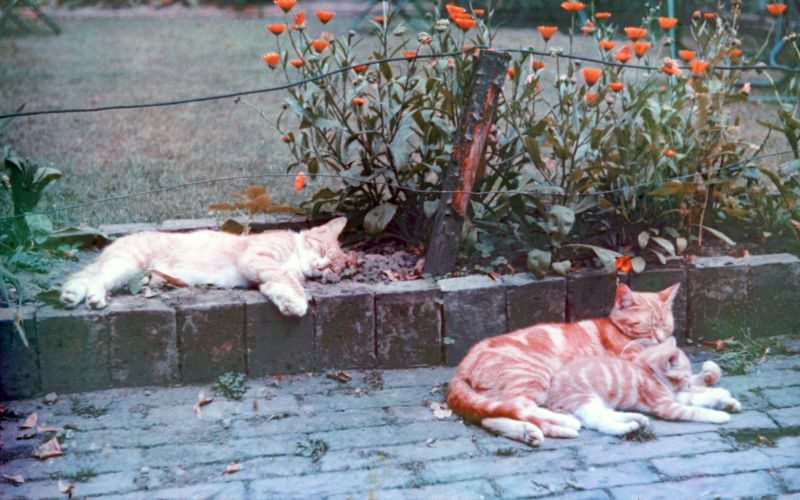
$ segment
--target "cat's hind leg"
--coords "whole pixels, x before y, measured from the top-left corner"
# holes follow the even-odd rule
[[[74,307],[78,305],[85,299],[88,306],[97,309],[101,309],[107,306],[106,296],[108,292],[126,283],[138,273],[142,271],[141,267],[135,258],[124,253],[109,253],[100,256],[97,261],[71,276],[63,285],[60,299],[68,307]]]
[[[481,420],[481,426],[490,431],[501,436],[533,446],[539,446],[544,439],[544,435],[538,427],[528,422],[504,417],[494,417],[492,418],[485,418]]]
[[[597,430],[602,433],[616,435],[623,435],[643,427],[641,419],[632,417],[633,414],[626,414],[622,412],[617,412],[609,408],[603,401],[596,397],[592,397],[587,402],[576,408],[574,413],[578,417],[585,427]]]

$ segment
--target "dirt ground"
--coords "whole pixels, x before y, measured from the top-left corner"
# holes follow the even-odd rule
[[[0,111],[11,111],[24,103],[28,110],[71,107],[86,107],[166,100],[267,87],[284,82],[265,67],[259,56],[275,46],[271,35],[263,31],[265,23],[278,21],[278,10],[272,6],[240,12],[203,7],[195,10],[177,6],[159,10],[143,7],[114,11],[88,10],[55,12],[64,33],[58,37],[43,33],[0,38]],[[232,99],[170,107],[88,114],[51,115],[18,119],[11,124],[6,140],[23,154],[53,164],[66,174],[49,193],[43,206],[78,204],[127,193],[150,190],[197,180],[284,171],[289,155],[274,124],[285,94],[279,92],[246,97],[237,103]],[[216,182],[59,213],[60,222],[91,224],[152,221],[206,215],[208,203],[226,200],[229,194],[251,183],[266,183],[277,202],[297,206],[315,187],[296,195],[291,188],[291,178]],[[739,108],[745,140],[757,143],[766,132],[755,120],[770,118],[774,111],[770,104],[750,103]],[[500,29],[495,46],[519,49],[540,42],[537,33],[532,29]],[[340,34],[353,27],[355,15],[332,3],[308,5],[308,14],[316,8],[332,7],[341,13],[324,30]],[[577,41],[577,53],[592,55],[596,49],[588,39]],[[787,149],[781,137],[773,136],[767,144],[767,152]],[[309,14],[309,30],[316,33],[323,27]],[[566,39],[556,37],[551,45],[566,46]],[[545,81],[555,79],[551,71]]]

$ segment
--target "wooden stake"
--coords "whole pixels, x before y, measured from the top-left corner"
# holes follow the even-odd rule
[[[463,223],[467,213],[470,195],[476,180],[476,174],[483,158],[489,133],[493,123],[493,118],[504,81],[510,54],[482,49],[476,63],[474,80],[461,117],[460,124],[454,139],[452,156],[442,183],[443,191],[434,220],[425,259],[424,272],[436,275],[442,275],[452,271],[459,249]]]

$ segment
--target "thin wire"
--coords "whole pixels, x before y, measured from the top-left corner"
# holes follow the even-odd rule
[[[273,87],[173,100],[134,104],[123,104],[86,108],[73,108],[42,110],[23,111],[11,113],[0,114],[0,120],[13,118],[57,114],[68,114],[89,113],[118,110],[127,110],[181,105],[192,103],[212,101],[280,91],[322,80],[335,75],[347,72],[358,66],[368,66],[386,63],[408,61],[412,59],[431,59],[458,56],[464,52],[451,52],[431,54],[417,54],[414,58],[398,57],[375,60],[355,64],[337,69],[315,76]],[[475,49],[483,49],[509,53],[520,53],[540,56],[575,60],[616,67],[621,67],[639,70],[658,71],[661,67],[638,64],[627,64],[590,57],[539,51],[530,49],[513,49],[478,46]],[[788,73],[800,73],[800,68],[765,65],[751,65],[747,66],[714,66],[713,69],[724,70],[754,70],[763,71],[767,70],[782,71]],[[690,66],[680,66],[681,69],[690,69]]]
[[[104,198],[85,203],[52,208],[48,210],[0,218],[1,223],[34,214],[48,215],[58,211],[66,211],[138,197],[219,182],[224,182],[265,178],[279,178],[293,177],[298,174],[286,173],[265,173],[253,175],[221,177],[190,182],[144,191]],[[474,195],[503,194],[563,194],[563,189],[556,186],[544,186],[532,189],[497,190],[479,191],[466,191],[465,194]],[[578,197],[587,197],[600,196],[619,192],[635,190],[646,187],[651,187],[653,183],[641,183],[609,190],[574,194]],[[762,155],[723,166],[718,170],[725,171],[735,169],[754,161],[794,153],[790,150]],[[357,182],[362,183],[371,179],[361,177],[339,174],[316,173],[308,175],[313,178],[330,178]],[[430,195],[451,194],[463,192],[459,190],[426,190],[403,186],[392,186],[403,191]],[[692,173],[665,179],[660,182],[664,183],[687,179],[700,174]],[[387,181],[378,181],[387,185]]]

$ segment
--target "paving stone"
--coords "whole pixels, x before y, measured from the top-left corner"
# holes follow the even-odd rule
[[[494,498],[496,494],[488,480],[475,480],[436,485],[408,488],[385,490],[369,491],[368,498],[382,500],[412,500],[416,499],[423,500],[450,500],[454,499],[463,500]],[[354,495],[334,495],[326,500],[354,500]]]
[[[787,491],[791,493],[796,492],[800,492],[800,468],[785,468],[787,469],[779,470],[777,474],[781,481],[784,485]]]
[[[194,499],[215,500],[226,500],[247,498],[245,484],[238,482],[229,482],[225,483],[212,483],[200,484],[176,488],[171,488],[148,491],[142,491],[121,495],[114,495],[107,497],[96,497],[123,500],[151,500],[155,498],[161,500],[177,500]]]
[[[742,429],[773,429],[777,427],[773,421],[769,418],[765,412],[749,410],[731,414],[731,420],[724,424],[716,424],[696,422],[672,421],[667,421],[651,418],[652,431],[658,436],[691,434],[721,430],[722,431],[728,431]]]
[[[122,473],[102,474],[84,482],[65,481],[74,484],[74,497],[81,498],[88,496],[103,495],[134,490],[138,486],[133,482],[136,476],[132,473]],[[19,486],[7,488],[4,492],[4,485],[0,487],[0,495],[8,494],[10,498],[39,499],[45,499],[66,498],[60,492],[57,478],[44,481],[27,482]]]
[[[506,290],[506,302],[508,321],[508,330],[512,331],[528,326],[540,323],[564,322],[566,315],[566,279],[559,277],[546,277],[538,280],[534,275],[526,273],[502,276],[502,281]]]
[[[616,275],[601,271],[591,270],[568,274],[567,283],[567,293],[566,316],[568,322],[574,322],[585,319],[607,317],[613,305],[616,291]]]
[[[172,444],[148,448],[143,451],[145,463],[152,467],[181,465],[185,467],[199,464],[236,462],[252,458],[276,455],[294,455],[297,447],[297,439],[272,439],[265,441],[256,441],[252,439],[224,439],[223,435],[216,442],[202,443],[189,443],[182,445]]]
[[[107,312],[110,332],[110,366],[112,383],[116,386],[166,385],[177,382],[180,378],[178,362],[176,323],[175,311],[158,299],[145,299],[141,297],[122,296],[114,299],[110,304]]]
[[[757,389],[780,388],[778,387],[800,385],[800,371],[790,370],[785,370],[777,371],[756,369],[756,371],[743,375],[738,376],[722,377],[720,385],[727,389],[735,396],[739,394]]]
[[[414,473],[404,468],[394,467],[382,467],[374,469],[315,474],[306,476],[298,476],[260,480],[250,483],[250,493],[253,498],[317,498],[348,493],[375,491],[406,486],[413,481]],[[360,498],[366,495],[353,495]]]
[[[382,375],[385,388],[390,388],[416,386],[422,386],[432,388],[450,380],[454,372],[454,368],[450,367],[432,367],[428,368],[400,369],[384,371]]]
[[[796,308],[800,301],[800,258],[790,254],[773,254],[749,257],[744,260],[750,268],[750,281],[748,290],[750,319],[749,325],[754,336],[764,336],[794,334],[800,333],[800,326],[797,320]]]
[[[550,451],[541,451],[523,456],[500,456],[478,457],[467,459],[431,462],[419,472],[424,482],[431,483],[449,482],[472,479],[476,477],[499,477],[517,474],[521,471],[528,473],[539,471],[552,471],[553,464],[557,463],[560,470],[573,468],[578,464],[570,450],[554,450]]]
[[[431,443],[425,442],[394,446],[383,446],[378,449],[370,449],[346,450],[327,452],[320,461],[320,470],[327,472],[329,471],[368,468],[379,466],[417,463],[429,464],[436,460],[459,458],[465,458],[471,455],[475,456],[480,453],[470,438],[462,437],[454,439],[434,439]]]
[[[3,465],[3,474],[20,474],[28,480],[42,480],[57,477],[64,477],[73,476],[84,470],[89,470],[99,474],[137,470],[144,465],[142,451],[136,448],[116,449],[107,448],[87,453],[85,449],[80,452],[69,451],[62,457],[45,460],[32,459],[29,453],[22,459],[9,461]],[[71,444],[69,440],[59,439],[62,444]],[[34,444],[38,444],[38,440]]]
[[[376,366],[375,339],[374,293],[370,288],[359,284],[341,284],[309,287],[315,301],[315,354],[318,369],[370,368]]]
[[[219,290],[200,290],[195,288],[188,294],[176,301],[177,328],[180,350],[180,363],[182,380],[187,383],[208,382],[226,372],[245,372],[244,321],[244,305],[239,291]]]
[[[755,497],[780,494],[780,487],[776,480],[768,473],[764,471],[722,476],[697,478],[676,482],[662,482],[655,484],[619,487],[611,490],[613,497],[620,499],[640,498],[672,500],[676,498]]]
[[[716,433],[701,433],[692,435],[691,439],[687,440],[681,436],[672,436],[660,438],[656,440],[642,443],[636,442],[621,441],[612,447],[603,444],[599,445],[591,444],[579,448],[578,452],[587,464],[604,464],[649,458],[661,456],[680,455],[688,455],[705,452],[725,450],[729,450],[733,448],[726,440]]]
[[[794,387],[792,388],[784,388],[766,389],[762,392],[764,396],[773,407],[780,408],[795,406],[800,407],[800,387]]]
[[[451,420],[436,422],[422,422],[403,425],[392,425],[370,428],[368,433],[362,429],[351,429],[314,433],[310,434],[309,438],[325,440],[331,451],[375,446],[384,446],[414,443],[423,443],[429,439],[450,439],[460,437],[469,437],[472,431],[459,422]]]
[[[266,436],[307,433],[311,430],[318,432],[351,429],[358,429],[363,430],[373,427],[386,425],[386,412],[380,408],[374,408],[365,410],[352,410],[332,413],[304,415],[296,412],[277,412],[263,419],[238,420],[231,425],[231,435],[236,438],[258,438]]]
[[[109,388],[111,384],[109,360],[109,350],[110,338],[106,313],[102,311],[94,311],[81,307],[70,310],[60,309],[47,306],[39,309],[37,313],[37,334],[39,342],[39,353],[43,392],[52,392],[65,393]]]
[[[800,427],[800,407],[790,407],[770,411],[767,413],[782,427]]]
[[[655,292],[663,290],[679,282],[680,288],[673,304],[674,334],[680,345],[684,345],[686,340],[688,325],[688,291],[686,270],[681,268],[659,268],[655,269],[646,269],[643,273],[630,275],[629,284],[633,290],[644,292]]]
[[[771,456],[766,453],[766,448],[752,448],[740,451],[701,454],[690,457],[672,457],[655,459],[651,460],[657,470],[663,474],[677,478],[686,478],[701,475],[714,475],[765,470],[800,464],[800,456],[795,449],[790,457],[786,452],[781,456]]]
[[[149,223],[125,223],[121,224],[114,224],[100,225],[99,230],[111,238],[116,238],[130,234],[148,231],[153,231],[157,230],[157,225]]]
[[[493,280],[487,276],[474,276],[444,279],[437,281],[443,293],[444,315],[444,337],[445,363],[450,366],[456,366],[472,346],[480,340],[506,332],[507,328],[505,293],[502,283]]]
[[[587,490],[597,489],[632,484],[649,483],[659,481],[660,477],[650,469],[647,463],[643,461],[636,461],[608,467],[595,467],[579,468],[571,473],[571,477],[570,486],[578,489]]]
[[[748,295],[749,269],[744,260],[725,257],[702,257],[696,259],[688,271],[687,277],[689,292],[688,327],[692,339],[717,339],[738,335],[749,326],[749,299]]]
[[[552,496],[542,497],[545,498],[557,498],[561,500],[606,500],[610,498],[609,494],[603,490],[591,490],[589,491],[563,492]]]
[[[0,308],[0,400],[6,400],[31,397],[41,391],[41,379],[39,367],[39,345],[34,316],[36,310],[32,307],[12,308]],[[15,325],[15,321],[18,317],[22,320],[20,325],[28,342],[28,347],[24,344]]]
[[[198,219],[172,219],[163,221],[158,227],[158,231],[173,232],[183,232],[194,231],[202,229],[215,229],[219,227],[219,220],[215,218],[200,218]]]
[[[380,391],[363,391],[355,392],[353,388],[343,387],[338,390],[319,395],[313,395],[302,398],[301,410],[308,413],[324,413],[349,409],[377,408],[401,405],[421,405],[424,399],[438,399],[438,395],[421,394],[419,389],[414,387],[391,389]],[[340,397],[330,397],[335,395]]]
[[[442,358],[441,335],[442,327],[441,292],[436,284],[430,281],[416,280],[375,286],[375,321],[378,362],[380,367],[393,368],[439,364]]]
[[[291,374],[315,370],[314,345],[314,316],[311,310],[303,317],[288,316],[281,314],[275,305],[261,293],[256,291],[248,291],[241,293],[245,304],[245,328],[247,352],[248,375],[256,377],[273,374]]]
[[[544,496],[555,495],[560,499],[570,488],[570,471],[563,470],[560,464],[545,473],[523,469],[516,469],[507,471],[507,475],[495,478],[494,482],[500,491],[500,498],[506,499],[540,497]],[[525,474],[518,473],[525,470]]]

